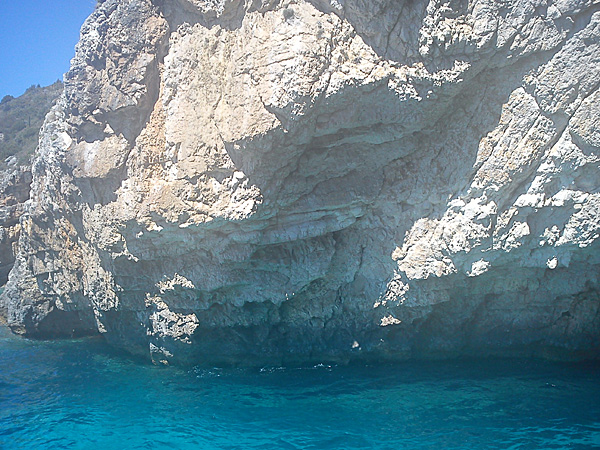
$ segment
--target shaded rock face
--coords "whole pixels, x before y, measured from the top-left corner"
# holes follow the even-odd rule
[[[299,0],[105,0],[85,23],[61,101],[47,117],[33,171],[31,211],[23,220],[17,261],[1,301],[14,331],[40,337],[101,333],[112,344],[157,361],[181,363],[255,363],[357,358],[431,358],[464,355],[533,355],[560,358],[597,358],[600,354],[600,127],[600,5],[590,0],[493,1]]]
[[[18,248],[17,244],[21,229],[19,221],[25,209],[25,203],[29,198],[30,187],[32,179],[32,175],[29,167],[25,166],[0,171],[0,286],[4,285],[8,280],[8,275],[13,266]]]

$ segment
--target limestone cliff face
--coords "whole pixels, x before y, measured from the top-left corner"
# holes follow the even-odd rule
[[[25,202],[29,199],[30,186],[32,179],[30,168],[26,166],[21,166],[17,167],[10,167],[0,171],[0,286],[4,285],[8,279],[8,275],[13,266],[17,251],[17,244],[20,232],[20,218],[24,211],[25,207]]]
[[[30,212],[23,220],[18,258],[2,301],[13,331],[40,337],[102,333],[110,343],[158,361],[226,363],[374,357],[379,358],[442,357],[466,354],[501,354],[583,358],[600,356],[600,2],[591,0],[429,0],[105,0],[87,21],[66,81],[64,97],[47,117],[34,167]]]

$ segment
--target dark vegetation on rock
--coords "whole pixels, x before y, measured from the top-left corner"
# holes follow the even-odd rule
[[[63,84],[60,80],[51,85],[44,87],[34,85],[27,89],[24,94],[16,98],[9,95],[3,97],[0,103],[0,132],[3,136],[0,140],[0,171],[10,166],[29,164],[29,160],[38,145],[39,131],[46,115],[62,92]]]
[[[24,94],[16,98],[10,95],[4,96],[0,102],[0,287],[8,281],[8,275],[13,266],[17,249],[17,244],[20,234],[20,219],[25,209],[25,203],[29,198],[32,176],[31,172],[30,161],[38,144],[40,128],[46,115],[59,97],[63,90],[63,84],[60,80],[51,85],[44,87],[34,85],[27,89]]]

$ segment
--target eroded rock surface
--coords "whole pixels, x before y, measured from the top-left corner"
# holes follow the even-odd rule
[[[17,244],[21,229],[19,221],[25,209],[25,203],[29,198],[30,186],[32,179],[32,175],[29,166],[21,166],[19,167],[6,169],[0,172],[0,286],[4,285],[8,279],[8,275],[13,266],[18,249]]]
[[[32,210],[23,220],[19,254],[2,301],[13,331],[39,337],[101,333],[113,344],[157,361],[228,363],[288,362],[315,359],[441,357],[469,354],[532,355],[562,358],[597,358],[600,354],[600,165],[600,3],[589,0],[483,1],[301,0],[105,0],[86,22],[61,101],[48,116],[33,171]]]

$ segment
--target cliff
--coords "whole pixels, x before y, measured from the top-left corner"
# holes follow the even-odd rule
[[[26,202],[29,198],[30,187],[32,176],[30,168],[31,158],[37,145],[39,131],[46,115],[63,91],[63,83],[59,81],[47,87],[32,86],[20,97],[5,96],[0,103],[0,286],[4,285],[7,281],[9,273],[13,266],[20,232],[20,218],[24,211]]]
[[[254,363],[357,358],[394,359],[467,355],[532,355],[556,358],[598,358],[600,354],[600,127],[600,3],[592,0],[429,0],[105,0],[85,23],[61,100],[46,118],[35,163],[29,210],[23,218],[18,257],[1,301],[12,330],[36,338],[100,333],[112,344],[158,362]]]
[[[2,286],[7,282],[9,273],[13,266],[18,248],[18,241],[20,233],[20,219],[23,214],[25,207],[25,203],[29,197],[30,186],[32,179],[30,168],[27,166],[21,166],[11,169],[6,169],[0,172],[0,286]]]

